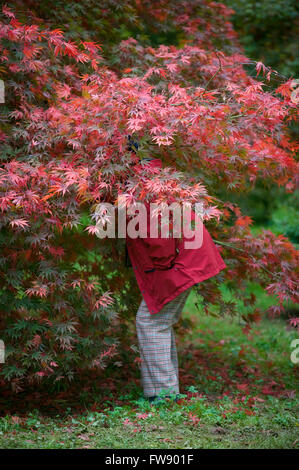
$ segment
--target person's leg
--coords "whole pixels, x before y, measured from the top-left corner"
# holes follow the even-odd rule
[[[144,299],[141,303],[136,316],[136,325],[141,362],[141,378],[144,394],[147,397],[157,396],[160,392],[164,391],[168,393],[179,393],[179,385],[177,353],[174,334],[172,326],[179,318],[191,288],[180,294],[174,299],[166,304],[158,314],[150,314]]]
[[[175,336],[173,328],[171,328],[171,360],[173,367],[174,371],[175,370],[177,378],[177,382],[179,383],[179,379],[178,362],[178,358],[177,351],[176,347]]]

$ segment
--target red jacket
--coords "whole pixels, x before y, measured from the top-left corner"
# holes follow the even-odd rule
[[[185,240],[189,241],[192,239],[164,238],[130,238],[127,234],[127,247],[138,285],[151,314],[158,313],[165,304],[173,299],[179,294],[196,283],[201,282],[216,275],[226,266],[209,234],[203,224],[203,242],[200,248],[185,249]],[[155,159],[148,162],[151,165],[162,167],[161,160]]]

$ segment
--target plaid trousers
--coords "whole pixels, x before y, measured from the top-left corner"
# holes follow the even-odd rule
[[[181,293],[175,298],[163,306],[159,313],[151,315],[143,298],[136,315],[136,326],[141,362],[140,366],[141,370],[141,381],[145,397],[158,395],[160,392],[175,393],[179,393],[179,383],[178,360],[173,326],[179,319],[183,308],[192,287],[190,287]]]

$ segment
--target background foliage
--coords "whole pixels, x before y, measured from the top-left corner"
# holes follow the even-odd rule
[[[260,1],[254,0],[247,1],[243,0],[226,0],[225,3],[231,7],[235,12],[232,17],[232,21],[236,29],[239,33],[240,41],[244,47],[247,55],[252,58],[258,59],[269,65],[287,77],[293,76],[295,79],[298,75],[298,71],[297,38],[299,15],[297,2],[293,0],[286,0],[274,2],[267,0]]]

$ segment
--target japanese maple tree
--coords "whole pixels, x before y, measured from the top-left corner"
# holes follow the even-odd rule
[[[265,231],[255,237],[251,230],[252,220],[241,212],[238,206],[219,197],[219,187],[229,192],[247,192],[260,180],[285,187],[287,191],[295,190],[298,165],[294,156],[297,147],[288,137],[287,125],[296,115],[293,80],[281,80],[278,73],[260,62],[256,63],[244,55],[229,21],[230,10],[222,4],[208,1],[164,1],[155,2],[123,2],[131,7],[145,28],[151,20],[156,29],[164,23],[176,30],[179,44],[150,46],[131,38],[113,44],[99,35],[99,41],[70,41],[60,29],[51,29],[41,21],[22,23],[11,9],[4,5],[0,27],[0,76],[5,84],[5,102],[2,106],[0,187],[1,229],[0,288],[1,298],[0,336],[6,344],[6,360],[1,376],[17,390],[26,382],[68,380],[81,368],[104,368],[111,360],[117,362],[119,336],[124,334],[120,324],[133,322],[135,311],[129,307],[138,296],[132,277],[123,264],[122,241],[100,240],[96,237],[96,209],[101,201],[115,203],[120,194],[128,204],[150,198],[160,202],[203,202],[204,219],[227,265],[227,269],[200,286],[202,305],[207,313],[212,305],[218,305],[219,314],[234,313],[236,305],[224,301],[219,288],[224,281],[234,288],[243,302],[252,307],[244,322],[254,321],[260,316],[254,295],[246,297],[245,288],[248,281],[256,281],[279,300],[268,312],[280,314],[286,301],[298,302],[298,251],[287,238]],[[141,157],[157,156],[163,160],[163,170],[145,169],[137,176],[135,169]],[[128,148],[128,135],[138,142],[138,151]],[[102,14],[109,17],[109,0]]]

